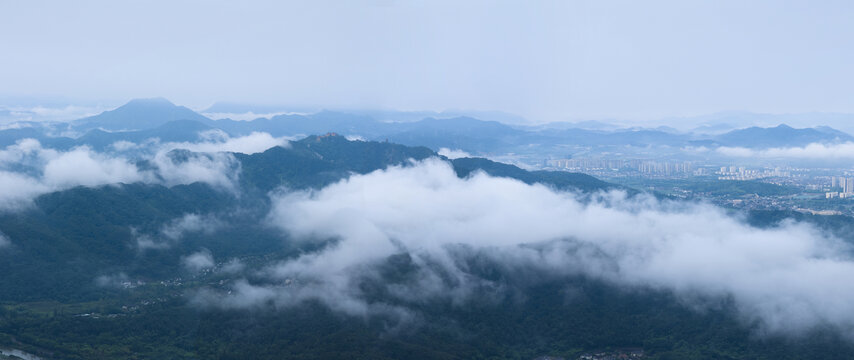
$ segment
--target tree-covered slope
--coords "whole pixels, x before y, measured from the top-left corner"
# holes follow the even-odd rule
[[[693,302],[663,289],[620,285],[580,274],[560,276],[504,264],[480,250],[462,246],[452,260],[470,277],[487,280],[497,286],[478,288],[466,297],[424,297],[405,303],[408,317],[385,313],[356,316],[344,315],[314,300],[289,305],[272,301],[237,310],[199,305],[194,296],[201,288],[226,290],[236,275],[248,284],[268,282],[269,265],[335,245],[335,239],[317,242],[296,241],[269,225],[270,192],[319,188],[351,176],[438,156],[431,149],[380,142],[350,141],[340,135],[313,136],[253,155],[233,154],[239,163],[236,192],[198,183],[186,185],[126,184],[75,188],[40,196],[29,210],[0,214],[0,229],[12,242],[0,252],[0,347],[13,346],[50,358],[76,359],[151,358],[195,359],[199,358],[318,359],[337,357],[384,359],[531,359],[544,355],[572,358],[597,349],[643,348],[651,359],[810,359],[847,358],[854,347],[833,329],[819,328],[796,337],[762,333],[761,323],[739,316],[732,299]],[[446,160],[460,179],[479,172],[529,183],[541,183],[558,190],[588,192],[616,188],[611,184],[586,175],[562,172],[530,171],[482,158]],[[388,292],[424,280],[414,258],[404,252],[376,260],[376,268],[358,281],[366,303],[398,305],[403,301]],[[794,217],[842,236],[854,223],[851,218],[767,212],[745,214],[748,223],[764,228],[780,226],[782,219]],[[184,267],[188,254],[201,251],[216,259],[211,271],[193,272]],[[170,240],[170,227],[188,214],[197,215],[195,229]],[[454,284],[456,278],[445,274],[436,280]],[[149,240],[151,248],[140,248],[140,240]],[[287,289],[287,282],[274,285]]]
[[[0,294],[0,301],[90,298],[99,294],[94,287],[94,278],[107,273],[125,273],[156,279],[180,271],[180,254],[203,248],[211,251],[216,258],[228,258],[271,251],[281,251],[290,246],[261,222],[269,208],[268,192],[281,188],[291,190],[318,189],[354,174],[363,174],[397,165],[408,166],[412,160],[421,160],[437,155],[429,149],[382,142],[350,141],[340,135],[328,134],[291,142],[289,147],[276,147],[253,155],[233,154],[240,163],[237,194],[200,183],[168,187],[156,184],[120,184],[95,187],[78,187],[44,195],[36,199],[32,207],[22,211],[0,214],[0,230],[13,241],[11,247],[0,252],[0,272],[9,276],[0,277],[0,288],[8,289]],[[528,172],[517,167],[481,159],[456,159],[451,164],[461,178],[476,170],[482,170],[494,176],[511,177],[527,183],[540,182],[564,190],[590,191],[608,188],[612,185],[586,175],[561,172]],[[223,216],[228,225],[209,235],[188,234],[187,238],[169,245],[174,251],[139,250],[137,242],[141,236],[157,236],[160,227],[187,214]]]

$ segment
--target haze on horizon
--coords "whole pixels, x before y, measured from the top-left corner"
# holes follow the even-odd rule
[[[72,102],[118,105],[131,98],[161,96],[199,110],[217,101],[304,106],[414,110],[474,109],[503,111],[521,115],[533,122],[613,118],[641,120],[739,110],[773,113],[830,112],[853,113],[854,49],[850,44],[854,36],[854,3],[843,1],[716,1],[687,3],[680,1],[542,1],[533,3],[365,0],[349,2],[294,2],[254,1],[250,7],[243,3],[190,1],[170,2],[46,1],[0,2],[0,12],[6,15],[0,25],[0,44],[8,56],[0,57],[0,99],[65,98]]]

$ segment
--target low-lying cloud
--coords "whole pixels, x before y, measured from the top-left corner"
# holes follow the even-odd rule
[[[0,249],[7,247],[11,245],[11,242],[6,235],[1,232],[0,233]]]
[[[165,143],[159,146],[161,151],[167,151],[175,149],[183,149],[198,152],[212,153],[213,152],[233,152],[247,154],[259,153],[276,146],[289,147],[289,137],[274,137],[268,133],[264,132],[253,132],[248,135],[237,137],[232,137],[221,130],[214,129],[199,133],[201,141],[197,142],[175,142]]]
[[[262,118],[270,119],[270,118],[281,115],[307,115],[310,113],[296,112],[280,112],[258,113],[250,111],[248,112],[237,113],[229,112],[206,112],[201,114],[215,120],[228,119],[238,121],[250,121]]]
[[[209,214],[205,215],[193,213],[189,213],[174,219],[163,224],[157,232],[153,234],[140,234],[137,229],[131,229],[136,241],[137,248],[140,250],[152,250],[165,249],[169,248],[189,234],[198,233],[210,235],[227,225],[215,216]]]
[[[166,224],[162,227],[161,232],[164,236],[172,240],[180,240],[186,233],[198,233],[211,234],[224,226],[222,222],[214,216],[208,215],[202,215],[191,213],[185,215]]]
[[[50,122],[48,121],[65,121],[77,119],[98,114],[109,109],[102,106],[78,106],[74,105],[58,106],[51,107],[47,106],[35,106],[31,107],[17,106],[4,106],[0,105],[0,121],[6,122],[23,121]]]
[[[437,154],[447,157],[448,159],[467,158],[473,157],[472,155],[462,150],[458,149],[440,148]]]
[[[200,182],[235,193],[237,192],[237,185],[240,169],[240,163],[232,154],[219,152],[211,153],[195,153],[186,151],[182,152],[170,151],[159,151],[151,161],[157,170],[157,178],[167,186]]]
[[[182,258],[182,263],[185,268],[189,271],[194,272],[199,272],[203,270],[211,268],[215,265],[214,260],[212,254],[206,250],[202,250]]]
[[[812,143],[803,147],[785,147],[761,149],[753,149],[741,147],[720,147],[715,150],[718,154],[730,157],[759,158],[803,159],[822,160],[849,160],[854,159],[854,143],[850,142],[835,144]]]
[[[140,182],[146,180],[147,176],[140,172],[138,168],[127,159],[108,156],[94,152],[85,145],[59,154],[47,162],[43,171],[43,181],[46,185],[56,188],[66,188],[80,185],[87,186],[94,186],[107,184]]]
[[[854,289],[839,282],[854,276],[851,246],[802,223],[786,222],[772,229],[757,229],[709,204],[661,201],[645,196],[628,197],[622,192],[603,193],[588,201],[575,194],[478,173],[461,180],[447,163],[432,158],[408,167],[397,167],[353,177],[314,192],[295,192],[276,196],[268,221],[298,241],[329,243],[320,250],[272,266],[263,272],[272,281],[267,285],[237,280],[229,296],[208,290],[197,295],[197,302],[222,307],[289,306],[309,300],[321,301],[333,309],[361,317],[376,313],[409,314],[406,304],[439,299],[465,303],[475,294],[500,290],[507,285],[485,278],[460,259],[475,253],[515,273],[534,272],[558,277],[585,276],[621,286],[649,288],[672,292],[683,299],[731,299],[746,322],[757,322],[769,331],[798,332],[829,324],[854,336]],[[391,256],[406,255],[417,270],[409,281],[390,283],[381,278],[379,269]],[[395,304],[369,299],[359,283],[375,278]]]
[[[23,139],[0,151],[0,210],[8,210],[27,206],[36,196],[53,191],[65,189],[76,186],[95,186],[107,184],[126,183],[141,181],[150,181],[151,176],[142,172],[126,158],[111,156],[95,152],[85,145],[64,152],[42,147],[39,141],[32,139]]]
[[[200,182],[237,195],[240,169],[240,163],[231,152],[251,154],[277,146],[289,146],[288,140],[284,138],[275,138],[265,133],[253,133],[246,136],[233,138],[222,132],[210,131],[202,134],[202,141],[194,143],[161,143],[154,138],[138,143],[119,141],[111,145],[112,152],[98,152],[85,145],[66,150],[59,150],[43,147],[38,140],[27,138],[0,150],[0,211],[7,211],[29,206],[34,198],[43,194],[79,186],[92,187],[111,184],[143,182],[170,186]],[[139,167],[141,161],[146,162],[147,166]],[[127,151],[136,151],[130,155]]]
[[[106,275],[102,275],[95,278],[95,284],[100,287],[117,288],[128,287],[131,285],[131,281],[127,274],[121,272],[119,273]]]
[[[0,171],[0,211],[7,210],[16,209],[28,206],[36,196],[49,192],[51,188],[39,182],[39,180],[26,175],[7,171]]]

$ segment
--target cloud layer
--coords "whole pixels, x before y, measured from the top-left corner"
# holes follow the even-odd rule
[[[166,249],[182,239],[187,235],[193,233],[198,233],[209,235],[226,226],[226,224],[213,215],[202,215],[194,213],[189,213],[163,224],[155,234],[140,234],[137,229],[132,229],[138,250],[161,249]]]
[[[221,130],[217,129],[205,131],[199,134],[201,141],[197,142],[175,142],[165,143],[159,146],[160,151],[167,151],[175,149],[184,149],[196,152],[232,152],[248,154],[252,154],[264,151],[273,147],[280,146],[287,147],[289,138],[285,137],[276,138],[268,133],[262,132],[253,132],[248,135],[237,137],[232,137]]]
[[[438,154],[446,157],[450,159],[464,158],[468,158],[472,157],[472,155],[462,150],[458,149],[440,148]]]
[[[812,143],[803,147],[770,148],[764,149],[752,149],[741,147],[720,147],[715,150],[718,154],[731,157],[760,158],[804,159],[809,160],[849,160],[854,159],[854,143],[850,142],[833,144]]]
[[[28,205],[33,198],[42,194],[81,185],[87,186],[144,181],[150,181],[151,175],[142,172],[126,158],[112,156],[95,152],[85,145],[64,152],[42,147],[38,141],[33,139],[23,139],[0,151],[0,210],[9,210]]]
[[[232,193],[238,193],[237,183],[241,165],[231,152],[250,154],[264,151],[275,146],[289,147],[288,138],[276,138],[267,133],[256,132],[240,137],[231,137],[218,129],[200,133],[198,142],[175,142],[161,143],[155,138],[136,143],[127,141],[118,141],[110,146],[111,151],[99,152],[85,145],[62,151],[45,147],[37,140],[27,138],[0,150],[0,212],[28,206],[35,197],[47,193],[79,186],[97,186],[111,184],[143,182],[162,184],[168,186],[201,182]],[[151,166],[139,167],[139,161],[145,161]]]
[[[5,234],[1,233],[0,234],[0,249],[1,249],[10,245],[11,245],[11,242]]]
[[[334,309],[357,316],[392,312],[406,317],[408,304],[438,299],[466,302],[475,294],[503,289],[508,284],[486,279],[461,259],[477,254],[514,273],[536,273],[557,277],[582,275],[623,286],[651,288],[673,292],[686,301],[732,299],[745,321],[757,322],[769,331],[796,332],[828,324],[854,335],[854,288],[839,285],[839,281],[854,276],[850,246],[802,223],[785,223],[775,229],[754,229],[712,205],[665,202],[642,196],[629,198],[621,192],[604,193],[587,202],[573,194],[557,192],[547,187],[479,174],[460,180],[448,164],[433,158],[409,167],[397,167],[347,179],[316,192],[289,193],[276,197],[268,220],[298,241],[332,241],[320,250],[270,267],[263,273],[270,278],[270,285],[236,281],[229,296],[206,291],[197,296],[199,302],[215,306],[248,307],[269,304],[286,307],[307,300],[319,300]],[[386,283],[378,273],[390,256],[407,255],[417,270],[407,282]],[[382,285],[390,301],[370,300],[359,285],[368,278]]]
[[[202,250],[182,258],[182,263],[187,270],[193,272],[198,272],[207,269],[211,268],[215,265],[214,260],[212,254],[206,250]]]

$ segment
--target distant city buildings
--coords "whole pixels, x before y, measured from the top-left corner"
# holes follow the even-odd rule
[[[619,158],[624,154],[591,154],[589,158],[536,159],[536,169],[556,170],[585,173],[613,183],[664,193],[677,198],[702,198],[723,206],[746,209],[766,209],[795,211],[817,215],[841,215],[854,216],[854,167],[812,168],[779,163],[762,164],[755,161],[738,164],[715,163],[708,160],[642,159]],[[740,180],[771,185],[745,184],[715,184],[715,182],[736,181]]]
[[[669,175],[680,174],[691,175],[693,174],[691,162],[679,162],[673,163],[669,162],[643,161],[637,165],[638,171],[645,174],[650,174]]]
[[[546,165],[555,168],[576,171],[604,171],[608,170],[615,171],[636,171],[642,174],[648,175],[679,176],[694,175],[693,165],[689,162],[656,161],[648,160],[631,160],[609,159],[553,159],[546,161]]]
[[[748,169],[742,166],[739,167],[734,166],[722,167],[718,173],[718,180],[753,180],[772,177],[790,177],[791,173],[787,171],[783,171],[778,167],[772,170],[766,169],[758,170],[752,169]]]
[[[831,188],[834,190],[838,189],[842,191],[835,191],[827,192],[825,195],[827,199],[838,198],[850,198],[854,197],[854,177],[840,177],[835,176],[831,178]]]

